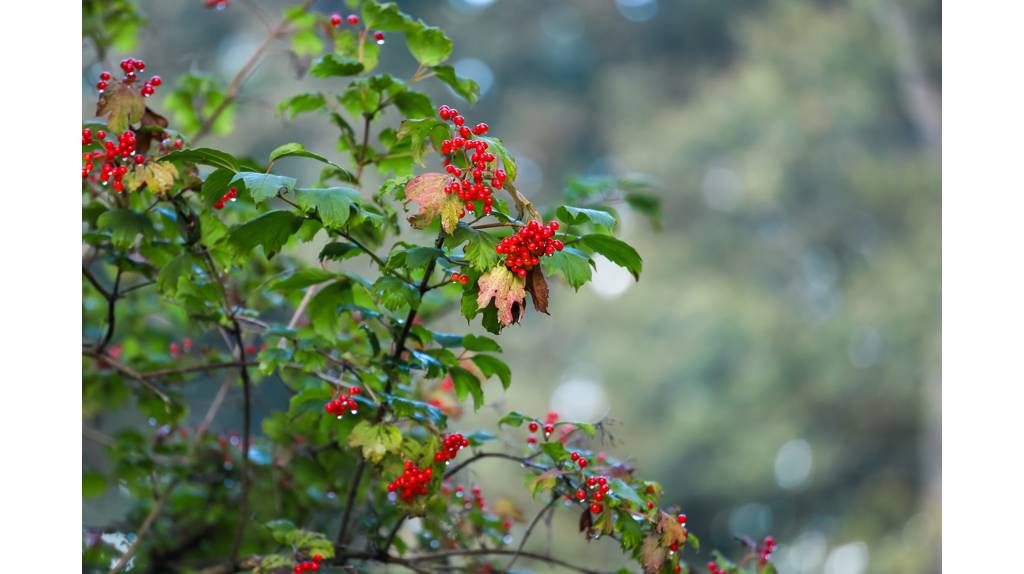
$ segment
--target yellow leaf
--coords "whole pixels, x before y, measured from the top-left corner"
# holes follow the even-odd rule
[[[415,229],[423,229],[432,223],[436,217],[440,216],[442,227],[446,233],[451,234],[457,225],[460,218],[459,213],[463,208],[463,204],[456,194],[445,194],[444,189],[448,176],[442,173],[428,173],[413,178],[407,183],[404,191],[406,204],[411,201],[420,205],[420,211],[407,219]]]

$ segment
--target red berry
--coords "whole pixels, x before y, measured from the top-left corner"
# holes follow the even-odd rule
[[[593,503],[590,507],[590,509],[591,513],[595,514],[599,514],[602,510],[602,505],[597,503]]]
[[[383,44],[385,40],[385,36],[383,32],[381,31],[376,31],[374,34],[375,41],[379,44]]]
[[[347,19],[348,24],[352,25],[354,26],[359,24],[360,20],[358,16],[353,14],[348,16]]]
[[[681,525],[685,524],[687,521],[687,516],[684,512],[683,514],[679,514],[677,517],[677,523]]]
[[[464,123],[464,117],[460,115],[457,115],[452,118],[453,123],[457,126],[462,126]]]
[[[108,85],[106,81],[102,81],[97,82],[96,87],[99,91],[102,91],[106,89]]]
[[[336,26],[340,26],[342,22],[342,17],[338,14],[332,14],[330,17],[330,21],[331,25]]]
[[[162,85],[162,80],[160,76],[153,76],[150,80],[150,84],[154,86],[154,87],[158,87]]]
[[[587,467],[588,463],[587,459],[583,457],[580,457],[577,462],[578,465],[581,469]]]
[[[535,432],[539,429],[539,424],[535,421],[531,421],[528,426],[530,432]]]
[[[134,163],[137,164],[141,164],[145,162],[145,157],[141,155],[138,155],[134,156]]]

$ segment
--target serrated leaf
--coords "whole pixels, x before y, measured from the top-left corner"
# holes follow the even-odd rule
[[[474,403],[474,407],[477,411],[483,404],[484,397],[480,379],[477,375],[462,367],[452,367],[449,369],[457,399],[461,402],[467,398],[467,396],[472,395]]]
[[[610,235],[596,234],[586,234],[579,239],[584,247],[602,255],[612,262],[628,270],[638,282],[642,267],[642,260],[638,252],[630,245]]]
[[[411,269],[415,269],[426,266],[432,261],[443,255],[443,251],[439,248],[418,246],[408,249],[404,251],[405,257],[405,266]]]
[[[612,478],[609,482],[611,492],[618,497],[628,501],[633,504],[635,509],[642,509],[646,507],[646,503],[637,493],[634,488],[620,478]]]
[[[415,59],[423,66],[436,66],[446,61],[452,50],[452,42],[441,29],[427,26],[415,32],[407,35],[406,40],[407,47]]]
[[[389,310],[396,311],[404,306],[414,306],[418,303],[419,294],[416,289],[404,281],[391,275],[387,275],[379,278],[373,285],[373,290],[380,298],[382,305]]]
[[[157,277],[157,285],[161,292],[172,294],[176,292],[179,279],[190,274],[192,266],[192,256],[186,253],[177,256],[161,267]]]
[[[611,213],[601,210],[562,205],[557,210],[558,218],[562,221],[571,225],[579,225],[588,222],[606,227],[613,227],[615,223],[615,218]]]
[[[499,322],[504,326],[517,322],[523,313],[526,293],[524,280],[519,278],[503,265],[498,265],[480,277],[477,282],[478,287],[477,306],[484,309],[493,302]]]
[[[395,426],[387,424],[373,424],[369,421],[363,419],[352,430],[348,438],[349,446],[362,449],[362,456],[377,464],[387,453],[396,451],[402,444],[402,432]]]
[[[125,248],[131,245],[139,234],[146,234],[154,232],[153,224],[146,214],[129,209],[119,208],[107,211],[100,215],[97,221],[98,229],[110,231],[113,243],[120,248]]]
[[[571,287],[577,290],[592,278],[592,271],[588,257],[578,250],[570,248],[566,248],[561,251],[556,251],[552,256],[541,259],[544,269],[550,274],[557,273],[563,277]]]
[[[301,208],[308,213],[315,211],[320,217],[325,227],[338,229],[344,227],[348,221],[351,214],[352,205],[358,205],[362,199],[358,190],[345,186],[318,189],[300,188],[295,190],[295,197]]]
[[[406,185],[404,193],[405,197],[405,203],[414,202],[420,205],[420,211],[407,219],[414,228],[423,229],[432,223],[434,219],[440,217],[442,227],[446,233],[451,234],[457,225],[459,218],[459,213],[463,208],[463,204],[455,194],[446,195],[443,190],[448,176],[442,173],[427,173],[413,178]]]
[[[468,334],[460,338],[462,347],[469,351],[484,352],[490,352],[501,353],[502,349],[498,343],[489,337]]]
[[[279,192],[286,193],[294,189],[296,182],[295,178],[267,173],[245,171],[237,173],[232,179],[231,183],[242,181],[256,203],[275,197]]]
[[[234,172],[228,169],[220,168],[209,174],[203,182],[200,193],[203,199],[208,203],[212,204],[222,198],[227,191],[234,176]]]
[[[167,161],[150,161],[143,165],[136,167],[136,172],[141,172],[140,177],[146,184],[149,190],[158,195],[163,195],[173,187],[174,181],[178,174],[177,168],[171,163]]]
[[[109,130],[118,134],[125,131],[129,126],[141,120],[145,110],[145,99],[141,94],[138,88],[124,84],[118,81],[111,80],[107,89],[100,95],[97,106],[96,115],[107,118],[106,122]]]
[[[331,163],[328,159],[318,154],[306,150],[301,143],[291,142],[278,147],[270,153],[268,162],[272,163],[282,158],[289,157],[302,157],[314,159],[326,163]]]
[[[643,531],[635,519],[629,513],[623,512],[618,514],[616,525],[621,535],[620,541],[624,550],[631,550],[639,546],[643,539]]]
[[[480,136],[477,139],[485,140],[489,145],[488,150],[494,153],[502,162],[503,169],[506,173],[508,182],[515,182],[517,171],[517,165],[514,158],[504,145],[500,139],[492,137]]]
[[[240,255],[249,252],[257,246],[262,246],[268,258],[277,253],[293,234],[298,231],[302,224],[303,218],[288,211],[280,210],[273,210],[262,214],[233,228],[229,235],[229,241],[236,253]]]
[[[394,102],[396,106],[406,118],[432,118],[434,113],[434,109],[430,100],[426,95],[416,92],[407,90],[397,94],[394,98]]]
[[[413,31],[418,27],[422,27],[422,24],[414,20],[408,15],[402,12],[394,2],[381,4],[374,2],[368,2],[363,5],[363,17],[366,27],[384,31],[401,31],[406,32]]]
[[[447,124],[433,117],[432,108],[430,116],[403,120],[396,135],[396,142],[409,141],[410,152],[414,161],[420,165],[424,165],[423,158],[430,149],[426,145],[429,139],[436,146],[451,134],[450,129]]]
[[[364,65],[356,60],[348,57],[340,56],[333,54],[328,54],[315,60],[310,69],[310,73],[315,76],[321,78],[332,77],[343,77],[356,75],[364,70]]]
[[[484,271],[493,267],[499,263],[500,256],[495,249],[499,241],[498,237],[483,231],[472,230],[465,248],[464,253],[466,258],[470,263],[471,267],[480,271]]]
[[[332,242],[325,245],[322,249],[318,257],[320,261],[328,260],[335,261],[342,261],[358,255],[362,250],[357,246],[351,243],[343,242]]]

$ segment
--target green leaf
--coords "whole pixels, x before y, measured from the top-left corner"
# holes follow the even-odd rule
[[[447,417],[441,410],[425,402],[388,395],[386,400],[397,417],[409,417],[429,422],[435,426],[442,428],[446,425]]]
[[[317,258],[321,261],[327,260],[336,261],[342,261],[358,255],[362,250],[357,246],[353,244],[345,242],[332,242],[325,245]]]
[[[695,551],[699,551],[700,547],[700,542],[697,536],[689,532],[687,534],[687,542]]]
[[[110,231],[113,243],[119,248],[124,249],[130,247],[139,234],[146,234],[155,232],[153,224],[146,214],[123,208],[108,210],[100,215],[97,221],[98,229]]]
[[[289,211],[281,210],[271,210],[233,228],[229,235],[229,241],[237,254],[241,255],[249,252],[258,245],[262,246],[268,258],[272,257],[302,225],[303,218]]]
[[[524,422],[532,420],[534,419],[515,411],[510,411],[510,412],[501,417],[497,423],[499,427],[506,425],[516,427],[522,426]]]
[[[197,148],[188,150],[174,151],[160,158],[161,161],[186,162],[210,166],[236,172],[240,169],[239,161],[233,156],[225,152],[219,150],[208,148]]]
[[[461,345],[467,350],[479,352],[492,352],[501,353],[502,349],[498,343],[489,337],[468,334],[461,338]]]
[[[157,277],[157,285],[161,292],[172,294],[176,292],[178,284],[180,278],[186,276],[190,273],[192,266],[192,258],[190,254],[185,253],[177,256],[161,267]]]
[[[363,64],[354,59],[333,54],[328,54],[315,60],[310,70],[311,74],[320,78],[333,77],[343,77],[356,75],[363,71],[364,67]]]
[[[554,488],[557,483],[558,478],[562,474],[556,469],[550,469],[531,479],[528,486],[532,496],[536,496],[540,492],[548,491]]]
[[[387,275],[379,278],[373,285],[373,291],[380,297],[382,305],[389,310],[396,311],[404,306],[415,306],[419,298],[419,294],[417,290],[404,281],[391,275]]]
[[[349,446],[361,448],[363,457],[368,459],[375,463],[379,463],[387,453],[396,451],[401,446],[402,440],[402,433],[397,427],[387,424],[373,424],[369,421],[363,419],[352,430],[348,438]]]
[[[345,186],[318,189],[300,188],[295,190],[296,199],[303,211],[307,213],[316,212],[319,216],[325,227],[338,229],[344,227],[350,218],[352,206],[360,203],[362,199],[357,189]]]
[[[561,275],[576,291],[593,277],[588,257],[579,251],[571,248],[566,248],[559,252],[557,250],[552,256],[541,258],[545,270],[549,275],[557,273]]]
[[[293,190],[296,183],[295,178],[267,173],[244,171],[236,174],[230,183],[242,181],[255,202],[259,203],[267,199],[275,197],[280,192],[287,192]]]
[[[470,103],[476,102],[480,95],[480,89],[477,83],[470,79],[458,76],[452,66],[446,65],[432,67],[435,75],[439,80],[451,87],[454,92],[465,99]]]
[[[462,402],[470,393],[473,397],[474,409],[478,410],[483,404],[484,397],[482,388],[479,380],[476,375],[461,367],[451,367],[448,372],[451,375],[457,399]]]
[[[624,550],[631,550],[637,548],[641,543],[643,539],[643,531],[637,521],[629,513],[621,512],[617,516],[616,526],[621,535],[620,541]]]
[[[107,487],[108,481],[101,473],[91,471],[83,473],[82,478],[83,497],[88,498],[94,498],[103,494]]]
[[[426,95],[416,92],[407,90],[399,93],[394,98],[394,102],[396,106],[406,118],[412,118],[416,119],[427,118],[432,118],[434,113],[434,109],[430,100]]]
[[[434,27],[424,27],[414,33],[408,34],[406,38],[407,47],[415,59],[423,66],[436,66],[446,61],[452,50],[452,42],[441,29]]]
[[[401,11],[393,1],[383,4],[374,2],[366,2],[363,6],[363,18],[366,29],[375,29],[385,31],[400,31],[407,32],[423,26]]]
[[[297,55],[304,56],[309,56],[321,53],[324,48],[323,42],[314,30],[300,30],[293,35],[292,40],[292,49]]]
[[[430,262],[443,255],[443,250],[432,247],[424,247],[420,246],[405,250],[405,266],[411,269],[415,269],[427,266]]]
[[[235,172],[229,169],[222,168],[218,168],[207,176],[202,185],[201,192],[202,198],[208,203],[213,204],[225,195],[234,176]]]
[[[471,446],[480,446],[482,443],[496,440],[497,438],[494,434],[484,431],[477,430],[469,433],[465,433],[464,436],[469,442]]]
[[[500,241],[498,237],[484,231],[472,230],[467,244],[464,250],[465,257],[469,262],[472,268],[481,271],[485,271],[497,265],[501,256],[496,251],[496,247]]]
[[[511,383],[511,371],[507,364],[495,357],[490,355],[474,355],[471,359],[487,377],[494,375],[498,376],[504,389],[507,390]]]
[[[450,128],[443,122],[432,117],[433,111],[431,111],[431,115],[428,117],[403,120],[396,135],[396,140],[400,142],[408,139],[410,143],[410,151],[414,160],[420,165],[424,165],[423,158],[429,150],[426,144],[429,140],[433,142],[436,148],[450,133]]]
[[[270,290],[281,291],[287,291],[305,288],[329,280],[337,278],[335,273],[316,267],[310,267],[295,272],[284,278],[272,282],[268,287]]]
[[[540,445],[541,450],[557,463],[560,463],[570,459],[570,453],[560,441],[549,441],[547,442],[541,442]]]
[[[616,496],[622,499],[627,500],[632,504],[635,509],[646,509],[646,502],[636,492],[631,486],[621,479],[617,478],[612,478],[609,482],[611,492]]]
[[[312,402],[323,404],[331,400],[334,396],[334,391],[326,386],[318,386],[316,387],[306,387],[299,392],[292,396],[289,402],[289,414],[295,414],[304,406]]]
[[[579,225],[588,222],[607,227],[613,227],[615,223],[615,219],[613,215],[606,211],[568,206],[560,206],[557,211],[558,218],[565,223],[572,225]]]
[[[278,112],[288,112],[291,118],[295,118],[298,114],[315,111],[323,108],[326,104],[325,97],[319,93],[306,93],[294,96],[279,103],[278,108]]]
[[[626,243],[610,235],[596,234],[588,234],[581,237],[580,241],[583,246],[602,255],[612,262],[627,269],[638,282],[642,267],[642,259],[636,250]]]

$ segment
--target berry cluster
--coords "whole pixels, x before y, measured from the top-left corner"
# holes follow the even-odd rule
[[[718,566],[716,562],[710,561],[706,564],[710,573],[711,574],[727,574],[726,570],[722,569]]]
[[[397,492],[398,498],[404,502],[411,503],[418,496],[428,494],[428,488],[433,476],[433,472],[432,468],[428,467],[421,469],[411,461],[406,461],[403,474],[387,485],[387,492],[392,493]]]
[[[766,536],[763,542],[763,547],[760,553],[759,561],[760,565],[764,566],[776,548],[777,545],[775,539],[771,536]]]
[[[520,228],[518,233],[503,239],[495,248],[497,253],[506,255],[505,264],[509,269],[521,278],[525,278],[528,271],[539,264],[539,258],[543,256],[550,256],[564,248],[564,242],[553,238],[559,227],[558,221],[551,221],[546,227],[535,220],[530,220],[527,225]]]
[[[340,14],[335,13],[330,16],[330,22],[333,27],[340,27],[342,24],[342,18]],[[385,34],[381,31],[375,31],[373,35],[375,42],[379,45],[385,44]],[[345,20],[349,25],[354,26],[359,25],[360,21],[359,17],[354,14],[348,16]]]
[[[117,137],[117,142],[106,140],[107,133],[103,130],[96,130],[95,135],[97,142],[102,142],[103,150],[83,153],[83,160],[82,175],[83,179],[88,179],[95,168],[95,160],[102,160],[101,171],[98,180],[105,187],[112,179],[114,189],[120,193],[124,188],[122,181],[129,168],[129,164],[139,165],[145,162],[145,157],[136,153],[136,139],[134,131],[128,130]],[[83,145],[91,145],[93,141],[93,133],[88,127],[82,130],[82,139]],[[94,177],[91,181],[98,181]]]
[[[340,393],[338,396],[325,404],[325,411],[330,414],[334,415],[340,420],[343,416],[346,409],[353,415],[357,414],[358,410],[358,403],[352,398],[360,393],[359,387],[350,387],[348,390],[348,397]]]
[[[473,135],[482,136],[488,132],[489,126],[485,123],[480,123],[471,128],[465,125],[465,118],[455,109],[442,104],[439,109],[439,115],[442,120],[453,123],[459,134],[442,142],[441,150],[446,172],[454,178],[444,188],[444,192],[449,195],[454,194],[465,203],[465,208],[458,213],[460,218],[476,209],[475,201],[483,202],[482,213],[489,216],[493,209],[493,191],[503,187],[506,174],[502,169],[490,169],[489,164],[495,162],[496,156],[488,151],[489,142],[479,139],[473,139]],[[467,167],[461,168],[453,164],[454,156],[461,153]],[[472,155],[467,154],[470,149],[474,150]]]
[[[554,431],[554,423],[558,421],[559,415],[556,411],[549,411],[546,416],[544,427],[543,427],[545,439],[548,439]],[[536,421],[531,421],[528,425],[529,433],[536,433],[540,428],[540,424]],[[537,443],[536,437],[530,436],[527,440],[527,444],[534,445]]]
[[[468,281],[468,276],[464,274],[452,273],[451,278],[452,283],[455,283],[465,285]]]
[[[590,511],[594,514],[599,514],[603,509],[602,503],[610,488],[606,476],[599,476],[595,477],[591,476],[586,479],[587,488],[579,488],[575,494],[576,500],[581,503],[585,504],[590,500]]]
[[[314,572],[319,571],[320,563],[323,559],[322,555],[316,554],[309,560],[300,562],[294,567],[293,572],[296,574],[301,574],[305,572]]]
[[[223,208],[226,202],[229,201],[233,202],[237,200],[237,192],[236,188],[232,187],[215,203],[214,208],[219,210]]]
[[[570,456],[572,461],[577,464],[580,469],[586,468],[588,464],[588,460],[577,452],[578,451],[573,451]]]
[[[462,434],[454,433],[444,437],[442,450],[438,451],[434,457],[435,462],[441,463],[442,462],[446,463],[456,457],[459,450],[469,446],[469,441]]]
[[[129,86],[135,83],[138,78],[137,73],[144,71],[146,65],[144,61],[132,58],[126,58],[119,63],[120,67],[125,74],[121,81],[125,85]],[[141,96],[148,97],[154,94],[156,88],[162,85],[162,79],[158,76],[153,76],[145,82],[140,90]],[[109,72],[105,71],[100,74],[99,79],[96,85],[97,90],[102,93],[108,88],[109,83],[112,79],[112,75]]]

